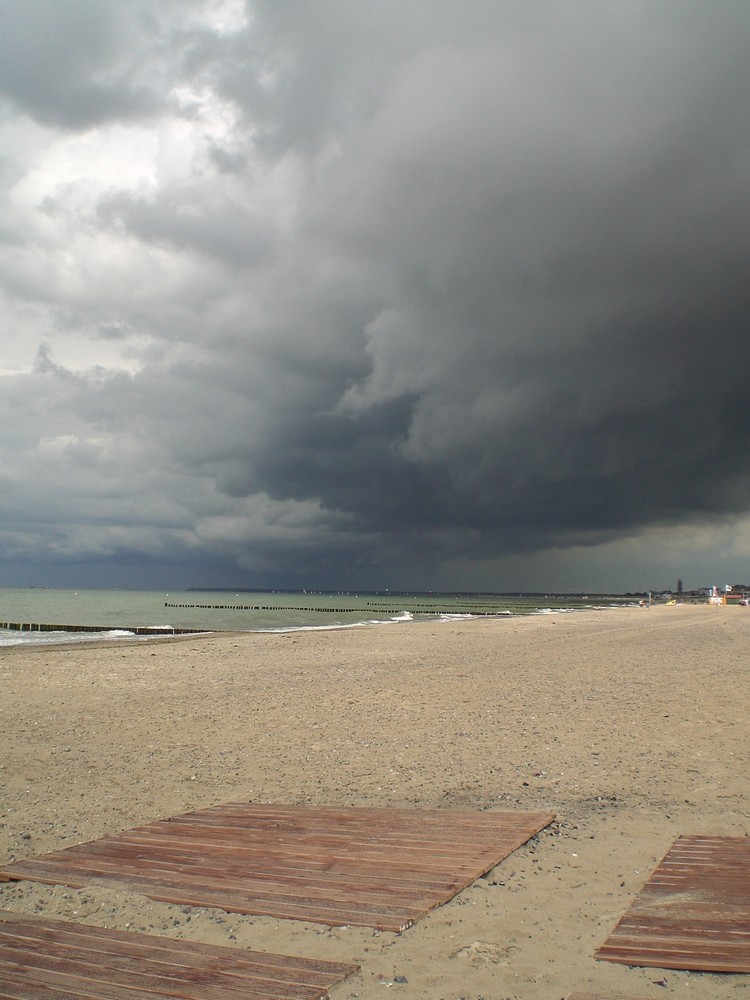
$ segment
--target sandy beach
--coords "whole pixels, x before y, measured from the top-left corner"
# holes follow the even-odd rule
[[[0,651],[0,852],[4,861],[34,856],[204,806],[233,801],[296,804],[535,810],[555,812],[557,821],[470,887],[401,934],[250,916],[153,902],[136,893],[105,888],[75,889],[22,882],[0,884],[0,909],[204,942],[358,963],[362,970],[331,991],[332,999],[397,997],[454,1000],[559,1000],[573,990],[637,997],[750,998],[750,976],[639,969],[595,961],[593,955],[678,834],[747,835],[750,830],[750,683],[750,611],[735,607],[676,606],[279,634],[228,634],[102,646],[7,648]]]

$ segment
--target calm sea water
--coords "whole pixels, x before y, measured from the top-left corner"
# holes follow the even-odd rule
[[[108,590],[20,589],[0,589],[0,623],[24,624],[24,631],[0,627],[0,646],[35,643],[83,642],[127,638],[134,628],[172,628],[184,630],[237,631],[281,631],[359,627],[377,623],[399,624],[493,615],[548,613],[589,607],[605,607],[625,603],[621,598],[510,596],[467,594],[362,594],[348,593],[189,591],[173,592]],[[82,626],[97,628],[95,632],[39,631],[38,625]],[[146,642],[149,636],[136,636]]]

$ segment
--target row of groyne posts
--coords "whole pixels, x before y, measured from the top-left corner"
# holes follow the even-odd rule
[[[170,635],[203,633],[211,630],[193,628],[179,628],[168,626],[134,626],[134,627],[90,625],[35,623],[0,622],[0,629],[24,632],[87,632],[92,633],[111,632],[115,631],[140,635]]]
[[[358,608],[350,608],[295,606],[284,605],[276,606],[239,605],[190,604],[165,603],[164,608],[239,611],[289,611],[319,613],[327,614],[360,613],[364,609]],[[496,616],[507,612],[474,610],[466,608],[451,608],[440,606],[405,607],[388,608],[372,605],[371,609],[373,613],[394,615],[403,613],[407,611],[414,615],[421,614],[425,615],[446,614],[465,614],[489,616]]]
[[[24,632],[72,632],[95,633],[118,631],[139,635],[173,635],[206,633],[213,630],[197,628],[183,628],[167,626],[113,626],[39,623],[27,622],[0,622],[0,629]],[[355,613],[361,609],[280,605],[276,606],[242,605],[184,604],[165,602],[164,608],[183,609],[254,611],[297,611],[326,614]],[[513,611],[490,611],[465,608],[450,608],[424,605],[420,607],[411,607],[385,608],[373,606],[372,611],[379,614],[403,614],[406,609],[413,615],[425,615],[466,613],[476,616],[492,616],[513,614]]]

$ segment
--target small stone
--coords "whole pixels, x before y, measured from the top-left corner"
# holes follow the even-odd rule
[[[394,976],[394,983],[403,984],[408,983],[408,978],[402,975]]]

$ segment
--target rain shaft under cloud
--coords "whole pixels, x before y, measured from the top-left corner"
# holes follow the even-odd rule
[[[156,0],[146,3],[1,1],[0,116],[1,141],[0,306],[5,334],[0,387],[1,583],[251,585],[524,589],[632,589],[681,575],[694,587],[721,569],[740,578],[750,549],[746,404],[750,351],[746,328],[750,143],[750,12],[744,3],[444,2]]]

